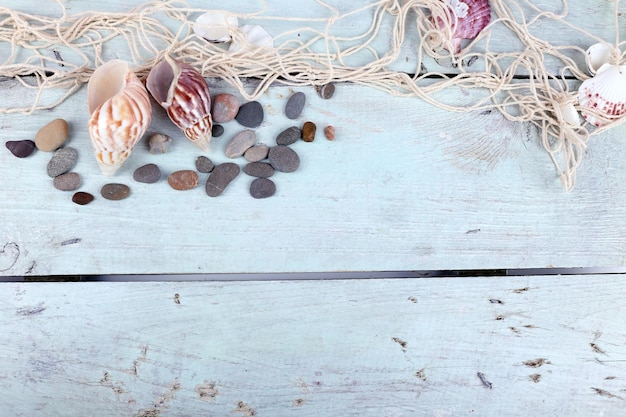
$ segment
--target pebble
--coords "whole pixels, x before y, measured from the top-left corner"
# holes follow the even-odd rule
[[[262,162],[253,162],[244,166],[243,170],[247,175],[260,178],[267,178],[273,176],[275,171],[272,165],[268,163]]]
[[[194,188],[198,185],[199,179],[198,174],[193,170],[180,170],[170,174],[168,177],[168,183],[173,189],[181,191],[190,190]]]
[[[225,130],[223,126],[219,124],[214,124],[212,127],[212,137],[216,137],[215,138],[219,137],[223,135]]]
[[[253,128],[260,126],[264,119],[264,111],[262,106],[258,101],[253,101],[247,103],[240,107],[238,112],[235,118],[240,124],[246,127]]]
[[[257,199],[267,198],[273,196],[276,191],[276,187],[275,183],[271,180],[266,178],[257,178],[251,182],[250,187],[250,192],[251,196]]]
[[[64,144],[68,138],[69,126],[65,120],[59,118],[50,122],[41,128],[35,135],[35,143],[37,148],[42,151],[51,152],[56,150]]]
[[[229,158],[235,158],[243,155],[245,151],[252,147],[256,142],[256,135],[254,131],[250,130],[243,130],[232,137],[226,145],[225,150],[225,155]]]
[[[207,195],[211,197],[218,197],[224,190],[237,176],[240,172],[240,169],[238,165],[234,163],[222,163],[215,167],[209,176],[205,187]]]
[[[161,178],[161,170],[156,164],[150,163],[137,168],[133,173],[133,179],[138,182],[150,184],[158,182]]]
[[[211,112],[213,121],[217,123],[225,123],[231,121],[236,117],[240,107],[240,102],[235,95],[223,93],[215,96],[212,101],[212,110]]]
[[[148,140],[149,150],[150,154],[162,154],[167,152],[172,142],[172,138],[167,135],[159,133],[151,135]]]
[[[127,198],[130,194],[130,189],[127,185],[118,183],[108,183],[103,186],[100,191],[103,198],[110,200],[116,200],[114,201],[121,200]]]
[[[66,148],[61,148],[55,151],[52,157],[47,166],[47,172],[49,176],[53,178],[69,171],[74,167],[78,158],[78,152],[75,148],[69,147],[64,147]]]
[[[333,83],[329,83],[320,87],[318,91],[320,96],[324,99],[331,99],[335,92],[335,86]]]
[[[214,164],[208,157],[204,156],[199,156],[196,160],[195,162],[196,168],[199,172],[204,173],[210,173],[214,168]]]
[[[312,122],[308,121],[304,123],[302,130],[302,139],[306,142],[313,142],[315,138],[316,130],[316,125]]]
[[[260,144],[253,146],[245,151],[243,155],[247,162],[255,162],[263,160],[267,158],[269,151],[269,147],[264,144]]]
[[[35,142],[28,140],[22,140],[18,141],[7,141],[5,145],[10,152],[15,156],[19,158],[24,158],[30,156],[34,151],[36,147]]]
[[[301,92],[296,92],[289,98],[286,104],[285,109],[285,113],[288,119],[297,119],[301,114],[304,108],[306,101],[306,95]]]
[[[331,141],[335,139],[335,128],[331,125],[324,127],[324,134],[327,139]]]
[[[73,202],[79,205],[86,205],[93,201],[95,197],[91,194],[86,192],[76,192],[72,197],[72,202]]]
[[[283,131],[276,137],[276,141],[277,145],[290,145],[298,141],[302,136],[302,132],[300,128],[296,126],[293,126]]]
[[[74,172],[67,172],[69,173],[62,174],[53,178],[53,186],[57,189],[61,191],[73,191],[79,188],[81,184],[81,180],[79,174]]]
[[[269,162],[275,170],[282,172],[294,172],[299,168],[300,164],[300,159],[297,153],[292,149],[283,145],[279,145],[271,148],[268,156]]]

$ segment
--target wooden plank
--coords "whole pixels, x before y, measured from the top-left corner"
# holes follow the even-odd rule
[[[532,410],[533,415],[572,416],[621,416],[626,396],[625,340],[623,295],[626,285],[623,274],[589,276],[546,276],[456,279],[315,281],[281,282],[3,284],[0,305],[0,388],[0,411],[14,417],[38,415],[169,416],[204,415],[241,416],[304,416],[357,415],[361,416],[456,415],[502,416]]]

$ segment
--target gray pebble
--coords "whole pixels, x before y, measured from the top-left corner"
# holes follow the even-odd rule
[[[212,127],[212,137],[216,137],[215,138],[222,136],[225,130],[223,126],[219,124],[214,124]]]
[[[266,178],[255,178],[250,185],[250,193],[253,198],[260,199],[270,197],[274,195],[276,191],[276,187],[275,183],[271,180]]]
[[[243,156],[246,161],[251,162],[255,162],[260,161],[267,158],[269,151],[269,147],[264,144],[260,144],[253,146],[245,151]]]
[[[57,189],[63,191],[73,191],[79,188],[81,184],[81,180],[79,174],[72,172],[67,172],[69,173],[62,174],[53,178],[53,186]]]
[[[243,130],[232,137],[225,147],[225,155],[229,158],[236,158],[243,155],[245,151],[253,146],[256,142],[256,135],[254,131],[250,130]]]
[[[104,185],[101,189],[101,193],[102,197],[108,200],[121,200],[127,198],[130,194],[130,189],[127,185],[118,183],[109,183]]]
[[[236,117],[235,118],[240,124],[246,127],[253,128],[260,126],[264,119],[264,111],[262,105],[256,101],[252,101],[245,104],[240,107]]]
[[[277,145],[290,145],[298,141],[301,137],[302,133],[300,128],[296,126],[293,126],[283,131],[276,137],[276,141]]]
[[[136,169],[133,174],[133,179],[138,182],[151,184],[158,182],[161,178],[161,172],[159,168],[156,164],[151,163],[142,166]]]
[[[223,163],[216,166],[211,173],[208,178],[205,188],[207,195],[211,197],[218,197],[224,190],[237,176],[240,172],[240,169],[238,165],[234,163]]]
[[[204,173],[209,173],[214,169],[214,165],[213,163],[208,157],[204,156],[199,156],[196,160],[195,162],[196,168],[199,172]]]
[[[52,157],[47,166],[47,171],[48,175],[52,178],[56,177],[69,171],[74,167],[77,161],[78,157],[78,152],[75,148],[69,147],[65,147],[55,151]]]
[[[36,147],[35,142],[31,140],[21,140],[17,141],[8,141],[4,144],[10,152],[15,156],[19,158],[23,158],[27,157],[33,153]]]
[[[253,162],[244,166],[243,170],[247,175],[255,177],[264,178],[270,177],[274,174],[275,170],[269,163],[261,162]]]
[[[297,119],[303,111],[306,101],[306,95],[301,92],[295,92],[289,99],[286,104],[285,108],[285,112],[286,116],[290,119]]]
[[[270,163],[275,170],[282,172],[294,172],[299,168],[300,164],[300,159],[297,153],[292,149],[283,145],[279,145],[271,148],[270,149],[268,157]]]
[[[167,152],[172,142],[172,138],[167,135],[159,133],[151,135],[148,140],[149,150],[150,154],[162,154]]]

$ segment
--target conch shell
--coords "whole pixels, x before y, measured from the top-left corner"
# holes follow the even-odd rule
[[[604,126],[613,121],[620,119],[626,115],[626,65],[614,65],[606,63],[597,70],[595,76],[583,82],[579,88],[579,93],[578,97],[579,103],[583,117],[590,123],[598,127]]]
[[[165,60],[156,65],[149,73],[146,84],[148,90],[153,97],[167,112],[172,122],[182,130],[187,138],[193,142],[203,150],[208,152],[212,135],[211,101],[208,84],[202,75],[191,65],[177,61],[166,55]]]
[[[128,157],[136,144],[141,138],[150,124],[152,113],[150,98],[142,83],[134,73],[127,62],[120,60],[111,60],[96,69],[89,80],[87,93],[90,118],[88,125],[88,131],[93,145],[96,158],[102,172],[108,176],[113,175]]]

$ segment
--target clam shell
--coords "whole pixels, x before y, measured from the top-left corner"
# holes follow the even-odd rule
[[[592,75],[596,74],[598,69],[603,65],[610,62],[610,60],[613,48],[611,45],[604,43],[600,42],[592,45],[587,49],[586,54],[586,61],[589,73]]]
[[[626,64],[622,66],[607,64],[600,67],[595,76],[583,82],[580,87],[578,97],[579,103],[583,117],[590,123],[598,127],[600,127],[620,118],[626,113]]]
[[[445,0],[451,12],[452,20],[450,30],[452,37],[451,41],[454,48],[453,54],[458,54],[461,50],[461,42],[465,39],[474,39],[489,23],[491,19],[491,8],[488,0]],[[436,18],[437,25],[441,30],[447,24],[443,19]]]
[[[237,17],[226,13],[216,11],[212,11],[200,15],[196,20],[193,26],[193,32],[210,42],[221,43],[230,41],[232,37],[231,34],[234,29],[239,25]]]
[[[131,153],[135,145],[141,138],[147,129],[151,121],[151,105],[149,96],[142,83],[134,73],[127,62],[119,60],[112,60],[104,64],[95,70],[89,80],[87,93],[90,116],[88,124],[88,130],[94,149],[95,155],[101,170],[107,176],[114,174]]]
[[[229,48],[229,52],[253,51],[259,48],[274,48],[273,38],[264,28],[258,25],[244,25],[239,29],[241,30],[240,37],[234,38]]]
[[[168,56],[151,70],[147,78],[147,88],[155,100],[166,110],[171,121],[184,132],[185,136],[203,150],[208,152],[210,145],[211,137],[212,121],[210,112],[211,102],[208,84],[202,75],[193,66],[175,60]]]

